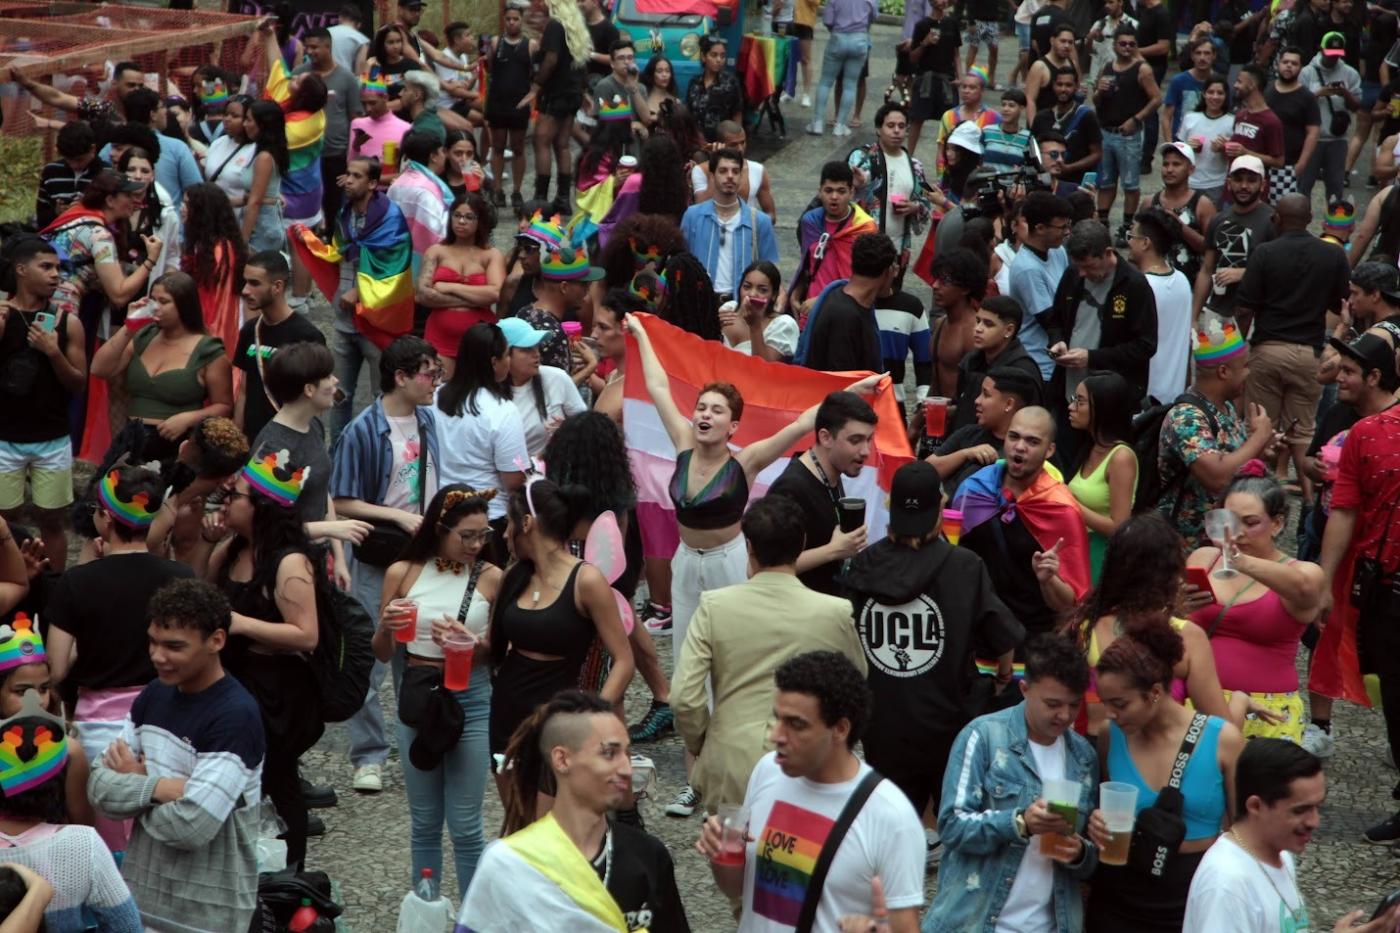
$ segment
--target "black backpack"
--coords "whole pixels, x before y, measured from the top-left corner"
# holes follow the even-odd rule
[[[317,608],[319,635],[317,646],[310,656],[310,663],[321,700],[321,717],[323,722],[341,722],[350,718],[363,707],[368,690],[371,670],[375,659],[371,645],[375,625],[357,598],[333,585],[318,586]]]
[[[1198,408],[1206,418],[1212,434],[1218,433],[1218,423],[1201,396],[1189,390],[1179,395],[1171,404],[1154,403],[1134,418],[1133,447],[1137,457],[1138,479],[1134,510],[1138,514],[1153,510],[1166,494],[1174,491],[1175,497],[1170,518],[1174,523],[1180,504],[1182,490],[1190,474],[1189,468],[1178,460],[1169,480],[1165,484],[1159,468],[1160,439],[1162,426],[1169,411],[1177,405],[1186,404]]]

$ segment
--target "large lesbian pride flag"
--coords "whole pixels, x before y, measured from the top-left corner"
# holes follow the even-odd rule
[[[650,315],[639,314],[669,380],[672,397],[682,413],[692,411],[701,386],[713,382],[730,382],[738,388],[744,399],[744,412],[732,444],[737,449],[767,437],[793,422],[803,411],[856,381],[864,373],[825,373],[791,365],[766,361],[729,349],[714,341],[707,341]],[[674,508],[667,491],[677,456],[647,390],[635,340],[629,336],[624,385],[624,429],[640,504],[648,504],[673,515]],[[872,450],[859,477],[843,480],[847,495],[866,499],[870,541],[884,536],[888,518],[888,492],[894,472],[913,458],[889,378],[882,382],[872,404],[879,418]],[[751,498],[761,497],[788,465],[788,457],[813,445],[809,434],[761,473],[750,487]]]

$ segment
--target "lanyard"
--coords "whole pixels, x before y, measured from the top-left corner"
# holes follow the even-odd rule
[[[816,456],[814,449],[809,449],[808,454],[820,477],[823,485],[831,499],[834,511],[839,525],[840,518],[839,501],[841,493],[839,475],[835,487],[829,480],[824,468]]]

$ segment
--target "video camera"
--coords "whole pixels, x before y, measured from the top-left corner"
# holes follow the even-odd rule
[[[1053,190],[1053,180],[1043,166],[1038,142],[1032,138],[1023,164],[1013,169],[1002,171],[988,171],[985,164],[972,174],[972,181],[977,184],[975,204],[963,206],[963,214],[969,218],[981,216],[991,218],[1002,216],[1011,200],[1012,192],[1019,188],[1019,197],[1037,190]]]

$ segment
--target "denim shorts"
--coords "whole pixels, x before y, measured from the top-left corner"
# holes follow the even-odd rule
[[[1100,191],[1111,190],[1120,184],[1124,191],[1137,191],[1140,187],[1140,174],[1144,131],[1140,128],[1129,137],[1117,132],[1105,130],[1102,135],[1103,152],[1099,168],[1098,187]]]
[[[1019,49],[1028,51],[1031,47],[1032,41],[1032,24],[1015,22],[1015,30]]]

